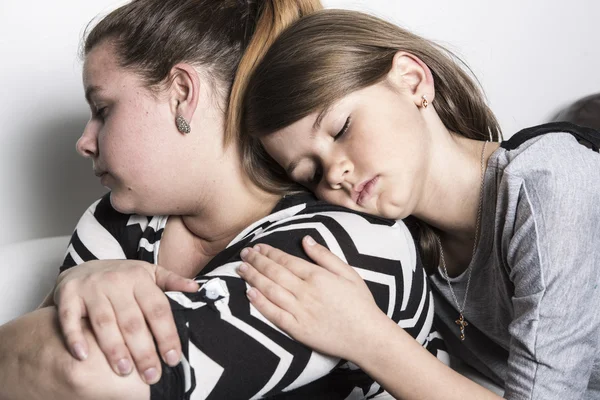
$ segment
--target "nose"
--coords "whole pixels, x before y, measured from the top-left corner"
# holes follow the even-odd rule
[[[98,155],[98,142],[97,129],[96,124],[91,119],[86,125],[81,137],[78,140],[76,144],[76,149],[79,154],[84,157],[89,158],[96,158]]]
[[[343,159],[331,164],[326,172],[325,180],[332,189],[340,189],[342,186],[342,184],[347,177],[347,175],[351,173],[353,169],[352,163],[347,159]]]

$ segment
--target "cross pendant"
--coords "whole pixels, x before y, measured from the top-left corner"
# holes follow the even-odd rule
[[[459,324],[460,334],[460,340],[463,341],[465,340],[465,327],[469,325],[467,321],[465,319],[462,313],[460,313],[459,318],[460,319],[455,320],[455,322],[458,326]]]

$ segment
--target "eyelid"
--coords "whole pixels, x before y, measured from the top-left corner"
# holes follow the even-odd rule
[[[322,169],[323,168],[319,165],[316,165],[312,176],[309,181],[309,184],[315,186],[317,186],[320,182],[322,179],[323,174]],[[319,177],[317,180],[317,175],[319,175]]]
[[[334,136],[334,140],[338,140],[339,139],[348,131],[351,121],[351,116],[349,115],[346,120],[341,130]]]
[[[93,107],[92,105],[92,113],[93,117],[100,118],[105,118],[105,110],[106,110],[108,106],[99,106],[99,107],[94,105]]]

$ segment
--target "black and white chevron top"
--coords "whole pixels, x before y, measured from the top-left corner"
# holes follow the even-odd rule
[[[352,399],[377,398],[385,395],[383,389],[356,366],[343,360],[322,355],[293,340],[265,319],[248,301],[246,295],[247,285],[235,271],[240,262],[239,253],[245,246],[266,243],[300,257],[307,258],[301,247],[301,239],[308,234],[355,268],[366,282],[380,308],[418,341],[429,348],[436,348],[440,340],[431,330],[433,315],[433,300],[410,233],[403,223],[362,214],[318,201],[308,194],[285,197],[270,215],[247,227],[196,276],[202,288],[194,294],[171,292],[166,294],[170,301],[184,352],[184,361],[174,368],[163,365],[162,379],[151,388],[151,399],[253,399],[265,397],[280,399]],[[113,209],[108,193],[86,211],[75,229],[61,270],[93,259],[139,259],[155,263],[158,257],[161,237],[168,217],[160,216],[148,217],[122,214]]]

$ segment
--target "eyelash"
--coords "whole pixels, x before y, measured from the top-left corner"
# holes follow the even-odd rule
[[[317,166],[314,173],[312,179],[311,177],[310,182],[313,186],[317,186],[320,182],[323,174],[321,166]]]
[[[105,119],[105,115],[104,115],[107,108],[108,107],[103,107],[94,111],[94,116],[99,118],[103,120]]]
[[[334,140],[337,140],[341,138],[348,130],[350,125],[351,119],[351,118],[352,117],[348,116],[344,125],[340,131],[334,136]]]

